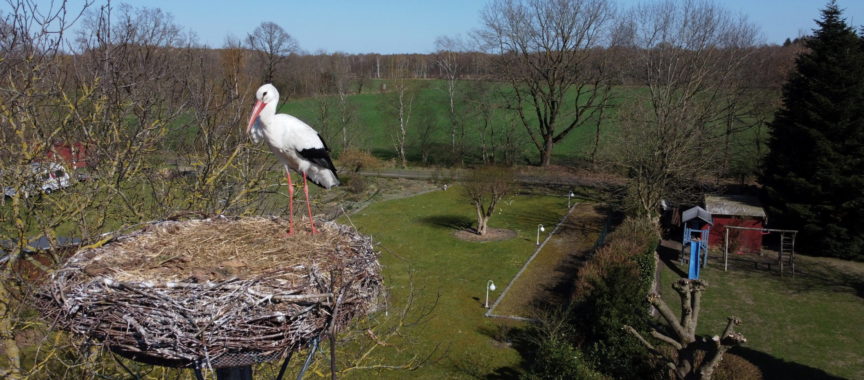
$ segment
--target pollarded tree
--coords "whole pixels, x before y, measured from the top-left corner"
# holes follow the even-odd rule
[[[728,317],[726,326],[722,333],[711,338],[698,336],[696,332],[700,313],[702,294],[708,284],[701,280],[680,279],[672,285],[680,297],[681,312],[680,317],[676,316],[666,302],[656,293],[651,293],[647,298],[649,303],[655,307],[668,326],[667,331],[651,330],[651,337],[675,349],[676,355],[669,355],[667,351],[659,350],[632,327],[625,324],[624,329],[636,337],[655,356],[668,368],[677,380],[709,380],[722,360],[725,352],[734,347],[746,342],[746,338],[740,333],[733,331],[742,322],[737,318],[732,316]],[[706,355],[700,363],[697,357],[700,351]]]
[[[799,241],[813,254],[864,260],[864,181],[864,74],[864,50],[861,37],[844,20],[836,3],[832,0],[822,12],[822,17],[813,36],[804,42],[809,51],[798,56],[795,70],[783,88],[783,104],[771,125],[770,152],[765,162],[762,178],[769,212],[779,226],[798,229],[802,232]]]
[[[487,231],[488,222],[495,210],[499,202],[505,197],[513,192],[516,186],[513,170],[511,168],[496,166],[488,166],[472,170],[464,180],[464,195],[474,207],[477,215],[477,227],[476,231],[478,235],[484,235]]]

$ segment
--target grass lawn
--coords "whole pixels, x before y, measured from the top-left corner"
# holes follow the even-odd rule
[[[864,378],[864,297],[864,264],[832,259],[797,256],[798,275],[794,279],[763,270],[756,270],[751,266],[736,266],[725,273],[718,260],[701,274],[710,286],[705,292],[698,333],[714,335],[721,333],[728,315],[738,316],[743,322],[738,328],[748,340],[745,345],[733,351],[762,368],[765,378]],[[660,288],[664,297],[674,310],[680,310],[678,297],[670,285],[678,276],[671,268],[686,271],[678,262],[666,260],[666,265],[660,264]]]
[[[380,244],[381,262],[384,268],[385,284],[391,290],[390,309],[397,310],[407,295],[411,278],[419,293],[420,308],[434,304],[436,296],[440,295],[432,315],[425,323],[405,329],[406,342],[404,350],[416,352],[428,352],[438,345],[443,355],[440,359],[421,368],[415,373],[387,372],[368,377],[385,376],[395,378],[417,377],[422,378],[462,378],[487,375],[505,367],[518,367],[521,358],[516,350],[493,339],[500,322],[483,317],[484,288],[487,280],[492,280],[501,287],[508,283],[535,249],[535,232],[537,224],[555,225],[566,213],[566,198],[529,195],[521,195],[500,204],[501,210],[490,221],[490,227],[511,229],[517,232],[517,238],[495,242],[466,242],[455,237],[453,232],[473,223],[473,210],[460,196],[460,187],[452,187],[447,191],[437,191],[414,197],[377,203],[352,216],[351,220],[363,233],[371,235]]]

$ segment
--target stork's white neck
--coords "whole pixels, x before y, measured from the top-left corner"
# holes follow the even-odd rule
[[[274,100],[266,105],[263,109],[259,115],[259,118],[264,127],[267,127],[271,126],[276,113],[276,109],[278,104],[278,100]]]

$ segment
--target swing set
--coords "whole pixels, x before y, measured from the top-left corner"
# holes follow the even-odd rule
[[[796,230],[747,227],[726,225],[724,233],[724,271],[728,271],[728,262],[730,246],[735,244],[735,238],[730,238],[730,234],[735,235],[741,231],[758,231],[763,235],[768,235],[772,233],[779,233],[779,242],[777,262],[780,272],[781,278],[784,274],[785,267],[790,267],[793,279],[795,275],[795,242],[798,231]],[[760,245],[760,251],[757,253],[761,256],[765,255]],[[740,255],[743,252],[732,252]],[[735,248],[731,250],[737,251]]]

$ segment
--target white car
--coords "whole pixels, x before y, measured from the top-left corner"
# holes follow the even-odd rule
[[[31,175],[23,186],[24,198],[39,192],[48,193],[71,186],[70,176],[62,166],[56,163],[33,163],[29,165]],[[12,186],[4,186],[4,195],[11,197],[16,194],[16,189]]]

